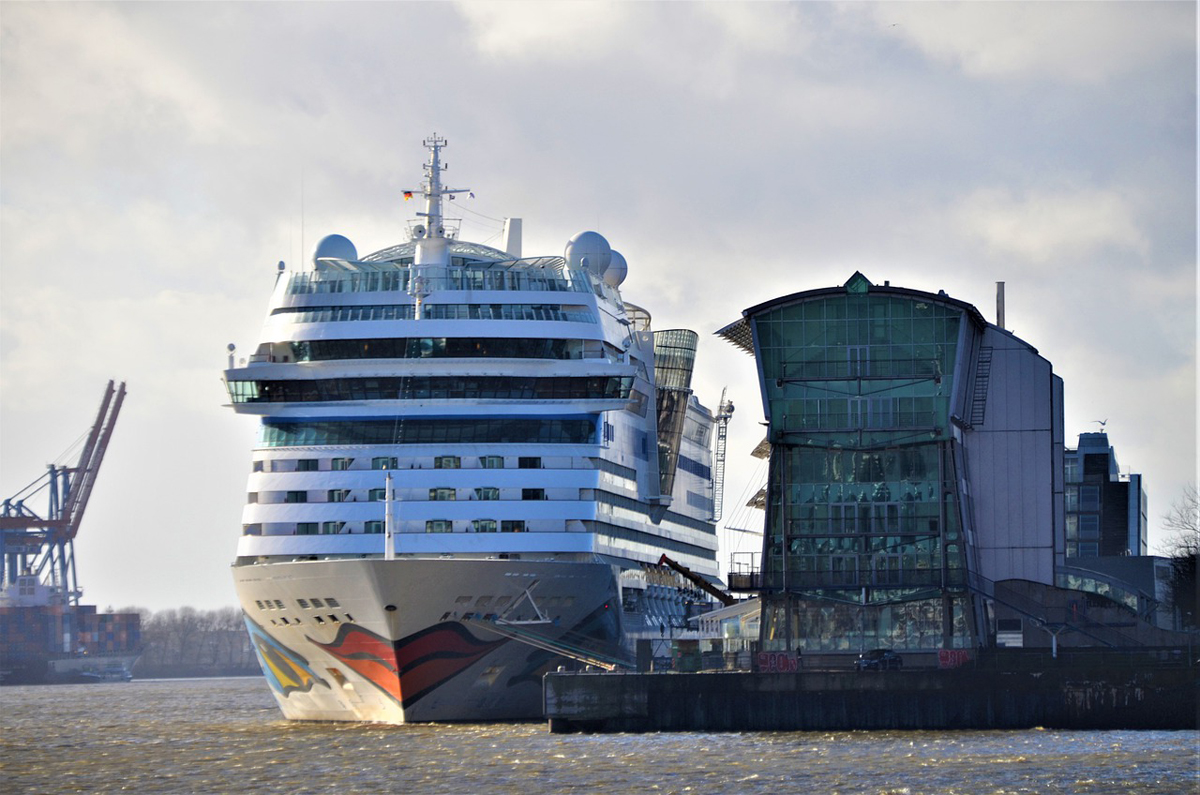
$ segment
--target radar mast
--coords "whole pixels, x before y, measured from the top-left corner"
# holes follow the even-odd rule
[[[409,291],[416,299],[416,319],[420,318],[421,302],[438,284],[445,268],[449,266],[449,240],[453,238],[457,230],[450,227],[443,215],[442,196],[448,196],[452,201],[456,194],[468,192],[467,189],[454,189],[443,187],[440,173],[448,168],[441,162],[440,151],[447,144],[447,140],[435,134],[423,141],[423,145],[430,150],[429,162],[423,165],[426,176],[419,191],[425,200],[425,211],[416,214],[424,219],[424,223],[415,223],[411,229],[411,236],[415,243],[413,270]],[[405,191],[406,198],[418,191]]]

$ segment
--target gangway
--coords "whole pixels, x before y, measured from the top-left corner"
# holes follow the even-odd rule
[[[702,577],[664,554],[660,557],[659,565],[665,565],[677,572],[722,603],[726,607],[731,606],[737,602],[736,598],[714,586]]]
[[[612,672],[618,668],[634,669],[635,664],[627,660],[583,648],[556,638],[548,637],[528,628],[529,622],[516,623],[507,621],[497,616],[469,616],[459,619],[465,625],[497,634],[503,637],[518,641],[542,650]]]

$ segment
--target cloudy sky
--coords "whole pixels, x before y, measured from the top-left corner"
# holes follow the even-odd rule
[[[1147,476],[1153,546],[1162,516],[1196,472],[1196,6],[1191,3],[826,4],[822,3],[2,3],[0,18],[0,497],[13,496],[89,428],[108,378],[127,380],[130,392],[76,546],[86,599],[102,606],[217,607],[235,603],[228,570],[237,540],[255,423],[230,412],[220,379],[228,342],[252,351],[279,259],[297,268],[320,236],[338,231],[365,253],[402,241],[408,212],[400,193],[421,179],[422,139],[435,131],[449,138],[447,181],[475,191],[461,236],[494,244],[503,216],[524,218],[526,254],[560,254],[568,237],[586,228],[602,232],[630,263],[624,295],[653,313],[656,328],[693,327],[702,337],[695,389],[714,408],[725,385],[735,402],[726,489],[727,517],[763,475],[747,453],[760,438],[762,413],[751,358],[711,335],[749,306],[782,294],[843,283],[853,273],[967,300],[994,320],[996,280],[1007,283],[1007,325],[1046,356],[1065,380],[1067,441],[1104,420],[1122,466]]]

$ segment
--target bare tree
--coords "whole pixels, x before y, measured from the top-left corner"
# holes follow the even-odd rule
[[[1163,526],[1168,535],[1160,544],[1160,550],[1172,560],[1171,601],[1183,627],[1189,629],[1200,629],[1200,613],[1197,590],[1197,564],[1200,559],[1200,495],[1195,484],[1188,484],[1180,498],[1173,503],[1171,509],[1163,518]]]
[[[142,620],[142,640],[145,647],[142,662],[142,668],[157,668],[174,663],[175,658],[172,652],[170,640],[172,633],[172,627],[177,618],[177,611],[173,609],[168,609],[155,612]]]
[[[206,610],[184,607],[155,612],[143,611],[142,628],[142,642],[144,650],[139,668],[145,676],[203,676],[250,672],[257,669],[256,658],[239,608],[233,607]]]
[[[1163,518],[1163,528],[1168,532],[1160,547],[1166,556],[1175,557],[1200,554],[1200,494],[1195,484],[1189,484],[1184,489],[1183,495],[1173,503],[1171,509]]]

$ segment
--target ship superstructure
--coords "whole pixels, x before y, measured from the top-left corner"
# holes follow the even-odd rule
[[[233,577],[263,669],[286,716],[301,719],[404,721],[539,718],[541,673],[570,659],[610,667],[630,661],[635,640],[678,637],[708,597],[658,563],[663,553],[706,579],[717,578],[711,445],[714,417],[692,394],[690,383],[698,336],[684,329],[652,331],[649,313],[621,299],[627,262],[595,231],[571,238],[563,256],[521,257],[519,220],[506,222],[503,249],[460,241],[445,208],[470,192],[442,185],[444,138],[427,139],[426,180],[404,197],[424,200],[404,243],[361,257],[347,238],[332,234],[318,243],[310,269],[279,272],[259,345],[248,360],[224,372],[234,410],[261,417]]]

